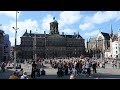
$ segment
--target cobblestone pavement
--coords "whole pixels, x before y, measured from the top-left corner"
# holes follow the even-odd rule
[[[97,73],[96,74],[92,74],[91,77],[90,77],[83,75],[79,75],[78,74],[77,79],[94,79],[98,78],[103,79],[120,79],[120,69],[116,68],[118,69],[114,68],[112,68],[111,64],[106,64],[106,68],[105,69],[103,68],[99,68],[97,69]],[[45,64],[47,65],[45,66],[49,68],[45,68],[46,74],[47,75],[43,76],[37,77],[37,79],[69,79],[69,75],[61,77],[57,77],[56,72],[57,74],[57,69],[55,69],[51,68],[49,64]],[[11,75],[14,70],[15,69],[9,69],[4,72],[1,72],[0,70],[0,79],[8,79],[10,75]],[[26,71],[28,74],[29,76],[31,73],[31,65],[29,64],[23,64],[21,65],[25,72]]]

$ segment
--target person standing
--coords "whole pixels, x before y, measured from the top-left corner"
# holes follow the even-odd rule
[[[88,77],[92,77],[89,75],[91,75],[90,64],[91,66],[89,59],[86,61],[86,64],[87,74],[90,76]]]
[[[42,66],[40,61],[38,61],[36,65],[37,76],[40,77],[40,70]]]
[[[19,78],[20,77],[22,76],[24,71],[22,70],[24,69],[21,69],[18,74]]]
[[[29,79],[28,74],[27,76],[27,72],[24,72],[22,76],[21,75],[20,79]]]
[[[31,78],[33,78],[34,80],[35,76],[36,68],[36,64],[34,60],[32,66]]]
[[[5,67],[6,65],[4,61],[1,66],[2,73],[3,72],[5,72]]]
[[[96,73],[97,62],[93,61],[92,67],[93,69],[93,73]]]

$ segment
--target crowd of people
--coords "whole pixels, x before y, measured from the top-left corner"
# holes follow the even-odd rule
[[[87,58],[78,60],[77,59],[71,60],[50,60],[50,65],[51,63],[52,68],[57,69],[58,69],[57,74],[60,78],[61,77],[65,75],[75,74],[74,75],[76,76],[82,74],[84,74],[88,76],[91,76],[91,68],[93,71],[93,73],[97,73],[96,69],[98,66],[98,62],[96,60],[88,59],[90,58]]]
[[[46,73],[44,69],[43,60],[38,60],[35,62],[34,60],[32,66],[31,78],[35,78],[36,77],[36,73],[37,73],[37,77],[40,77],[40,75],[46,75]]]
[[[19,70],[14,71],[12,75],[10,75],[9,79],[30,79],[30,78],[27,73],[28,72],[23,71],[23,69],[21,69],[18,71]]]
[[[55,74],[59,77],[62,77],[66,75],[70,75],[70,78],[74,78],[75,80],[76,76],[78,76],[83,75],[91,77],[91,74],[97,73],[97,70],[95,69],[100,68],[105,68],[107,62],[108,64],[110,61],[110,65],[111,64],[113,68],[117,68],[117,64],[115,60],[107,60],[92,59],[87,57],[85,58],[78,58],[62,59],[56,59],[44,60],[40,60],[34,61],[31,63],[30,63],[32,68],[31,71],[31,75],[28,76],[27,72],[26,72],[21,68],[19,71],[17,68],[9,78],[10,79],[35,79],[36,77],[40,77],[42,75],[46,75],[46,72],[44,68],[44,64],[50,64],[53,69],[57,69],[57,73]],[[10,66],[10,63],[5,63],[4,61],[1,65],[1,71],[4,72],[5,72],[5,68],[7,65]]]
[[[42,60],[38,60],[35,62],[34,60],[33,63],[30,65],[32,66],[31,75],[28,75],[27,72],[26,72],[21,68],[19,71],[17,68],[9,78],[10,79],[35,79],[36,77],[40,77],[41,75],[45,75],[46,73],[44,69],[43,61]]]

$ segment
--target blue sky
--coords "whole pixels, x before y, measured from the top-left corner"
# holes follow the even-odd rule
[[[53,17],[55,17],[59,24],[59,29],[60,35],[63,31],[65,34],[69,34],[73,35],[75,33],[73,32],[78,33],[78,31],[80,35],[86,40],[90,38],[91,37],[96,37],[100,30],[103,32],[105,32],[109,33],[110,31],[110,24],[112,24],[114,34],[115,33],[117,33],[119,31],[120,27],[120,12],[118,11],[19,11],[18,16],[18,26],[17,41],[18,46],[20,43],[20,38],[26,30],[27,28],[28,32],[29,32],[31,29],[33,33],[35,33],[37,29],[37,33],[44,33],[45,30],[47,34],[48,32],[49,34],[49,24],[52,20],[53,22]],[[12,45],[14,45],[15,30],[11,27],[15,27],[15,23],[16,17],[15,18],[16,12],[17,11],[0,11],[0,24],[2,24],[2,26],[0,26],[0,29],[4,30],[6,34],[9,34],[10,40]]]

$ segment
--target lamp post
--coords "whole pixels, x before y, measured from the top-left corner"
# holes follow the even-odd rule
[[[46,35],[45,38],[45,55],[44,53],[45,57],[44,57],[46,60]]]
[[[45,35],[44,39],[45,37],[44,41],[45,39],[44,43],[45,41],[44,52],[44,59],[46,59],[46,48],[47,50],[46,45],[46,32],[44,30],[44,37]]]
[[[16,11],[16,27],[13,27],[14,30],[15,28],[15,41],[14,54],[14,69],[16,69],[16,50],[17,38],[17,30],[20,28],[17,28],[17,13],[18,13],[20,12]]]
[[[34,59],[36,62],[37,58],[36,47],[36,34],[35,32],[34,39],[33,47],[34,51]],[[37,31],[37,30],[36,29],[36,31]]]

